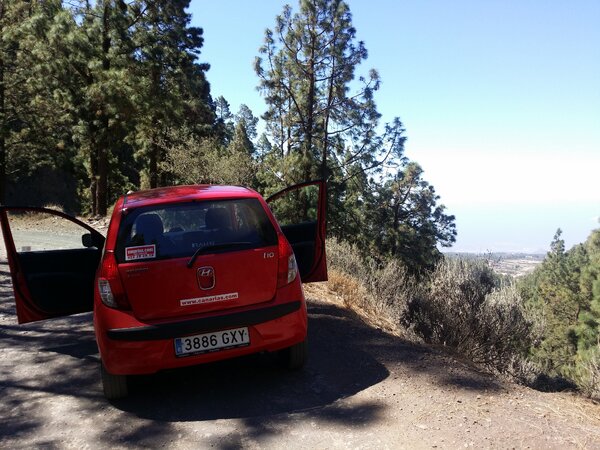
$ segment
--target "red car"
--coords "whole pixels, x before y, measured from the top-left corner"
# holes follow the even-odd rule
[[[94,310],[94,327],[101,360],[101,370],[104,392],[107,399],[127,396],[127,375],[150,374],[161,370],[205,363],[258,352],[275,352],[288,368],[301,368],[306,360],[307,312],[301,283],[327,280],[325,249],[325,184],[320,180],[290,187],[265,200],[256,192],[244,187],[206,185],[169,187],[131,193],[119,198],[114,207],[106,238],[89,226],[63,213],[43,208],[0,207],[0,218],[12,279],[19,324]]]

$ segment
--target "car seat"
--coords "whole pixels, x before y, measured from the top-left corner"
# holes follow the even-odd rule
[[[231,217],[229,213],[226,209],[221,207],[208,209],[206,213],[205,220],[206,230],[231,230]]]
[[[162,220],[158,214],[154,213],[147,213],[139,216],[135,222],[135,230],[136,232],[133,241],[138,245],[148,245],[155,244],[157,247],[157,254],[160,256],[165,256],[168,254],[172,254],[176,249],[175,245],[168,237],[164,236],[164,228]]]
[[[210,239],[216,242],[228,242],[233,240],[234,236],[232,225],[231,216],[227,208],[217,207],[206,210],[205,223],[206,230],[210,232]]]
[[[154,243],[158,243],[159,239],[163,236],[164,229],[162,221],[158,214],[152,213],[140,215],[136,220],[135,223],[136,236],[143,240],[143,243],[147,245]]]

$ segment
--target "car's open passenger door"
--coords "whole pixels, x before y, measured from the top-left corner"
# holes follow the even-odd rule
[[[303,283],[327,280],[327,269],[325,245],[326,225],[326,212],[327,194],[325,181],[312,181],[291,186],[269,197],[267,201],[283,232],[294,250],[301,278]]]
[[[0,223],[5,244],[14,292],[19,324],[89,311],[93,309],[94,276],[100,260],[104,239],[101,234],[82,222],[61,212],[44,208],[22,207],[0,207]]]

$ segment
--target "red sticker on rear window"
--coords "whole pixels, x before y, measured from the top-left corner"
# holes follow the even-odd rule
[[[153,243],[153,245],[138,246],[134,247],[129,247],[125,249],[125,260],[130,261],[142,259],[155,258],[156,256],[156,247]]]

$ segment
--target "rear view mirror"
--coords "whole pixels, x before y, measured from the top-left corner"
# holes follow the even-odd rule
[[[95,247],[99,249],[102,248],[103,244],[103,239],[99,239],[97,235],[90,233],[86,233],[82,235],[82,243],[84,247],[88,248]]]

